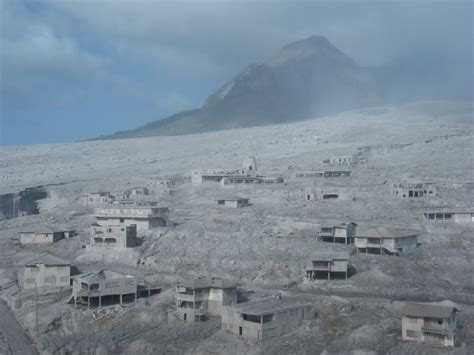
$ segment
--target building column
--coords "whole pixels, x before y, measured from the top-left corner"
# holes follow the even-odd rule
[[[120,305],[122,305],[122,303],[123,297],[121,296],[123,296],[121,292],[120,294]]]
[[[99,307],[101,307],[101,295],[99,295]]]
[[[90,308],[90,295],[88,295],[87,299],[88,297],[88,311]]]

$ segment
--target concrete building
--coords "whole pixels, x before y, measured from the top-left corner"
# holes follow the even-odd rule
[[[257,172],[257,165],[255,157],[251,156],[249,156],[244,158],[242,166],[243,170],[241,171],[244,173],[248,173],[252,174]]]
[[[85,193],[82,200],[83,205],[88,206],[96,206],[100,205],[109,204],[115,201],[115,197],[109,192],[91,192],[89,193]]]
[[[218,278],[198,278],[190,280],[183,280],[179,282],[176,287],[176,298],[177,314],[182,320],[190,322],[203,320],[210,315],[220,317],[224,306],[232,305],[237,303],[237,285],[231,281]]]
[[[116,226],[112,225],[108,226],[101,226],[96,224],[91,226],[90,231],[90,247],[111,247],[126,248],[135,247],[137,244],[137,228],[134,224],[127,226]]]
[[[134,300],[137,298],[138,282],[138,278],[110,270],[102,270],[100,271],[77,275],[72,277],[73,283],[73,287],[71,299],[74,300],[74,304],[87,300],[88,307],[90,307],[92,301],[98,301],[99,308],[101,306],[103,297],[113,298],[118,297],[120,305],[122,304],[124,296],[131,296]]]
[[[150,195],[150,192],[148,188],[146,187],[132,187],[134,188],[127,189],[123,195],[125,199],[137,197],[147,196]]]
[[[353,164],[353,156],[349,155],[345,156],[332,156],[328,159],[323,162],[329,164],[334,165],[344,165],[349,166]]]
[[[58,257],[43,252],[42,254],[31,257],[24,265],[22,272],[19,278],[23,289],[29,289],[37,287],[46,287],[50,288],[65,287],[70,287],[70,280],[71,264],[68,262]]]
[[[470,211],[444,211],[440,210],[438,211],[434,211],[424,212],[423,215],[424,219],[428,221],[451,221],[457,223],[474,223],[474,212]]]
[[[340,277],[347,279],[348,274],[349,256],[348,252],[321,251],[314,254],[311,261],[307,267],[306,272],[307,277],[310,281],[317,279],[324,279],[331,280],[331,276]]]
[[[355,238],[355,245],[358,253],[386,255],[399,255],[407,253],[416,249],[417,245],[417,238],[419,232],[411,230],[394,229],[392,228],[380,227],[361,232],[357,232]]]
[[[238,208],[249,206],[249,199],[245,198],[221,198],[216,200],[217,205],[222,205],[227,207]]]
[[[221,324],[222,329],[245,338],[259,340],[275,337],[290,333],[302,324],[303,320],[314,318],[314,312],[312,304],[289,298],[272,298],[262,300],[243,303],[228,307],[223,310]]]
[[[345,170],[333,170],[319,171],[315,171],[309,170],[311,171],[296,171],[294,174],[296,178],[325,178],[346,177],[350,177],[351,175],[351,171]]]
[[[425,343],[433,346],[448,347],[454,347],[454,335],[456,328],[456,314],[459,310],[454,307],[429,304],[411,303],[406,303],[402,309],[402,341],[412,341]]]
[[[122,226],[129,226],[135,223],[138,233],[160,226],[169,226],[168,216],[169,210],[167,207],[150,206],[143,205],[112,205],[95,208],[94,213],[98,225],[106,227],[115,225]]]
[[[414,183],[408,182],[404,182],[400,183],[393,183],[391,191],[392,196],[404,198],[418,198],[436,196],[436,187],[434,183],[424,183],[418,182]]]
[[[45,225],[38,225],[24,230],[20,231],[18,236],[18,240],[21,245],[38,244],[49,244],[54,243],[64,238],[69,238],[74,234],[74,230],[67,230],[58,227]]]
[[[349,222],[347,223],[326,225],[321,227],[318,235],[322,240],[326,242],[341,243],[348,245],[349,244],[353,244],[355,236],[357,224],[353,222]]]

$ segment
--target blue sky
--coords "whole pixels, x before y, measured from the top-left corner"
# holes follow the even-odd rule
[[[207,96],[247,65],[273,55],[286,43],[313,35],[323,35],[362,65],[379,65],[398,57],[422,50],[446,53],[453,57],[472,58],[472,2],[435,1],[327,1],[313,2],[291,1],[167,1],[35,0],[1,0],[0,55],[0,145],[70,142],[132,128],[183,110],[199,106]]]

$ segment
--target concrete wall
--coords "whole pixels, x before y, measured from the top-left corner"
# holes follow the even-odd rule
[[[129,226],[135,224],[137,228],[137,234],[153,228],[161,226],[167,226],[168,222],[165,218],[158,217],[154,217],[146,219],[130,218],[101,217],[97,217],[97,224],[104,227],[111,226]]]
[[[27,289],[35,288],[35,282],[38,287],[66,287],[70,285],[70,266],[47,266],[43,264],[40,264],[39,267],[24,267],[22,278],[22,288]]]
[[[448,319],[441,320],[418,317],[412,317],[402,316],[402,341],[412,341],[421,342],[436,346],[454,346],[454,332],[456,328],[456,321],[455,314],[454,311]],[[435,331],[433,332],[423,330],[424,326]],[[439,325],[438,320],[443,323]],[[439,334],[443,332],[445,334]]]
[[[468,213],[463,214],[457,213],[455,213],[454,216],[454,221],[458,223],[470,223],[474,222],[474,214]]]
[[[46,244],[53,243],[58,241],[64,237],[64,233],[19,233],[19,240],[20,244],[24,245],[33,244]]]

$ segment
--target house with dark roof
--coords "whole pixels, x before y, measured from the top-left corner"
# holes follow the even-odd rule
[[[456,316],[458,309],[453,306],[448,306],[432,304],[412,303],[406,303],[402,309],[402,341],[413,341],[425,343],[433,346],[450,347],[454,347],[454,335],[457,325],[456,320]]]
[[[66,287],[70,287],[70,281],[71,263],[53,255],[45,253],[40,253],[42,254],[32,256],[25,261],[23,268],[19,276],[20,283],[23,289],[30,289],[38,287],[46,287],[51,288]]]
[[[183,280],[177,283],[176,288],[176,304],[178,317],[185,321],[192,322],[206,319],[209,315],[220,317],[224,306],[232,305],[237,303],[237,284],[228,280],[217,278],[197,278],[193,279]]]
[[[297,299],[276,297],[272,298],[238,304],[233,306],[225,307],[222,313],[221,328],[231,333],[244,338],[251,339],[260,340],[283,335],[290,333],[302,324],[303,320],[313,318],[314,312],[312,305],[306,301],[302,301]]]
[[[385,255],[399,255],[411,252],[417,248],[417,236],[421,233],[418,231],[383,227],[379,227],[356,233],[354,243],[358,253]]]

